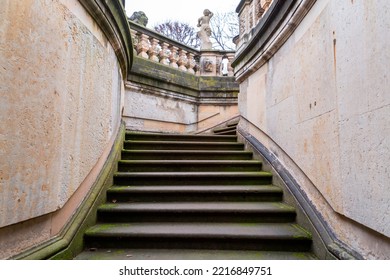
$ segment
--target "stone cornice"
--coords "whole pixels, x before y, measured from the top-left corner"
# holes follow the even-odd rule
[[[133,49],[130,30],[125,12],[123,6],[122,1],[118,0],[112,0],[108,1],[100,0],[79,0],[79,1],[94,19],[102,30],[103,31],[114,50],[118,59],[122,73],[123,78],[126,78],[131,68],[133,60]]]
[[[269,60],[288,39],[316,1],[317,0],[275,0],[272,4],[267,12],[257,25],[251,32],[251,38],[236,56],[236,57],[232,64],[235,69],[235,75],[238,82],[245,80],[249,76],[257,70]]]

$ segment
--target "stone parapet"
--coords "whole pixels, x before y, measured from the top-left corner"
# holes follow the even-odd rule
[[[124,106],[123,118],[128,129],[144,131],[179,133],[192,133],[215,125],[238,114],[237,105],[239,89],[234,77],[204,76],[198,76],[173,68],[168,65],[158,64],[150,60],[135,56],[132,70],[127,79]]]
[[[235,52],[218,50],[210,50],[200,51],[169,38],[155,31],[130,21],[129,20],[134,46],[134,54],[148,60],[175,68],[193,75],[202,76],[221,76],[220,67],[223,55],[226,55],[229,60],[229,72],[228,76],[233,76],[233,69],[230,64],[234,57]]]

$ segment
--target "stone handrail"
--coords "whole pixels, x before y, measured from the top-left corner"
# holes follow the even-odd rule
[[[220,64],[223,56],[226,55],[230,63],[234,58],[235,52],[215,50],[200,51],[169,38],[155,31],[133,22],[129,20],[133,41],[134,51],[136,55],[145,59],[153,61],[192,74],[199,76],[217,76],[221,75],[220,70]],[[233,76],[233,69],[229,62],[229,72],[228,76]]]

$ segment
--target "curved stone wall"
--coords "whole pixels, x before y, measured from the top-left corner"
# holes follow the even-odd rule
[[[120,33],[112,23],[97,22],[98,14],[106,13],[107,21],[114,21],[118,15],[111,14],[109,6],[100,1],[94,1],[94,6],[88,12],[80,2],[75,0],[35,1],[14,1],[8,0],[0,6],[0,116],[0,257],[4,258],[58,234],[85,196],[104,163],[120,127],[124,88],[123,77],[127,77],[127,71],[131,63],[131,56],[121,44],[121,40],[115,42],[114,35],[110,39],[110,34]],[[119,1],[111,1],[109,5],[119,4]]]
[[[389,187],[390,177],[387,165],[390,160],[390,129],[389,120],[390,108],[389,81],[386,70],[390,67],[390,38],[388,34],[390,1],[303,1],[274,1],[265,17],[253,30],[252,41],[247,42],[238,55],[234,64],[237,78],[240,82],[239,108],[241,114],[262,131],[258,138],[276,155],[298,180],[306,193],[338,238],[359,252],[366,258],[388,258],[390,229]],[[241,129],[251,132],[249,127],[245,128],[245,122],[241,122]]]

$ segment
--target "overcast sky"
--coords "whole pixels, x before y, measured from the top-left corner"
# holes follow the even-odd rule
[[[202,16],[204,9],[208,9],[214,12],[227,12],[234,11],[240,2],[240,0],[156,0],[126,0],[126,11],[128,16],[130,16],[136,11],[144,11],[148,19],[148,28],[153,28],[154,25],[158,23],[162,23],[169,19],[183,22],[195,27],[197,23],[198,18]]]

